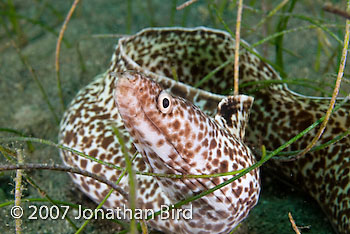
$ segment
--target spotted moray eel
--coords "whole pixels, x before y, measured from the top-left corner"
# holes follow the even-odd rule
[[[201,110],[185,99],[172,96],[161,88],[157,83],[137,73],[124,73],[118,77],[117,82],[115,96],[118,110],[126,128],[129,132],[137,149],[142,155],[144,160],[151,171],[156,173],[185,175],[194,174],[211,174],[239,170],[253,165],[255,160],[249,149],[242,142],[244,136],[245,126],[253,99],[246,95],[230,96],[222,100],[219,104],[215,120],[204,114]],[[173,224],[178,233],[229,233],[248,213],[251,208],[257,203],[260,190],[259,171],[255,170],[225,187],[199,199],[182,208],[192,209],[193,217],[189,220],[182,219]],[[180,179],[175,180],[168,178],[156,177],[158,184],[165,195],[174,204],[222,183],[231,177],[227,176],[214,178]]]
[[[113,99],[113,94],[115,78],[109,73],[130,70],[142,73],[157,82],[171,94],[182,97],[193,103],[209,116],[214,116],[219,102],[226,97],[221,94],[233,86],[233,63],[229,63],[198,88],[192,88],[202,78],[220,65],[234,56],[234,40],[227,32],[201,27],[192,29],[178,28],[157,28],[145,29],[133,36],[120,39],[112,58],[110,68],[86,87],[81,90],[71,103],[62,119],[59,138],[60,143],[84,152],[99,159],[121,166],[125,165],[118,143],[111,128],[112,124],[120,129],[130,153],[136,152],[129,135],[122,122]],[[279,175],[283,175],[312,196],[326,213],[336,232],[341,233],[350,233],[350,137],[348,136],[327,148],[309,153],[297,160],[289,162],[283,162],[279,160],[270,160],[269,164]],[[258,85],[249,90],[240,88],[240,92],[251,92],[255,99],[246,133],[245,140],[251,148],[259,149],[264,144],[269,151],[275,149],[325,114],[329,101],[328,99],[307,97],[291,91],[283,84],[272,84],[268,86]],[[275,71],[252,53],[243,49],[240,53],[240,84],[249,82],[281,79]],[[157,182],[151,177],[137,176],[140,202],[145,201],[144,207],[156,207],[156,204],[171,203]],[[121,173],[67,152],[60,152],[65,164],[79,167],[104,176],[114,182]],[[327,127],[319,143],[324,143],[350,128],[349,105],[345,105],[333,114]],[[71,175],[74,182],[79,185],[80,189],[95,201],[100,201],[109,190],[106,186],[95,181],[78,175]],[[299,150],[305,148],[317,131],[313,130],[285,150]],[[128,202],[120,195],[115,192],[107,202],[106,207],[118,207]],[[140,156],[136,158],[134,165],[136,170],[144,171],[149,169]],[[169,227],[160,220],[149,221],[150,226],[166,231],[163,227]],[[127,190],[127,180],[123,179],[120,184]],[[174,82],[172,71],[176,73],[179,80]],[[153,203],[148,201],[158,201]]]

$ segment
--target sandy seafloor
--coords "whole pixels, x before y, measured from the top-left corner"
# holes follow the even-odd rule
[[[63,92],[66,106],[80,89],[90,82],[97,75],[106,70],[117,40],[112,37],[96,37],[97,34],[127,34],[127,1],[100,0],[102,1],[81,1],[65,33],[65,38],[70,46],[62,45],[60,63]],[[57,142],[58,126],[31,75],[18,56],[3,28],[1,28],[0,59],[0,127],[16,129],[28,135]],[[290,234],[294,233],[288,219],[288,212],[291,212],[298,226],[309,226],[309,229],[302,229],[302,233],[333,234],[332,229],[321,209],[308,195],[290,186],[263,170],[262,193],[258,204],[251,212],[249,216],[240,226],[236,233],[270,234],[268,233]],[[21,51],[35,71],[60,119],[62,115],[57,92],[54,62],[57,36],[21,17],[19,22],[27,43],[21,47]],[[95,205],[75,187],[66,173],[36,170],[28,173],[46,193],[54,199],[83,205],[91,208]],[[18,15],[38,20],[58,32],[72,1],[14,1]],[[152,1],[153,7],[148,9],[146,1],[137,0],[132,3],[131,34],[152,25],[152,21],[157,26],[173,26],[170,22],[171,8],[174,1]],[[309,68],[317,39],[314,35],[304,40],[305,32],[296,36],[290,35],[285,39],[287,43],[294,42],[293,46],[286,46],[300,56],[294,59],[289,57],[285,60],[286,71],[295,76],[313,76]],[[29,211],[26,207],[22,225],[25,233],[74,233],[72,227],[64,220],[27,220]],[[25,152],[25,162],[61,163],[57,148],[34,143],[35,149],[33,153]],[[222,28],[220,23],[213,24],[205,4],[198,4],[188,9],[189,13],[185,26],[190,27],[203,25]],[[13,198],[15,172],[0,174],[0,204]],[[118,230],[115,224],[106,220],[98,220],[90,223],[85,229],[85,233],[114,233]],[[0,208],[0,233],[14,233],[15,222],[10,215],[10,207]],[[244,30],[258,21],[252,14],[247,14],[247,19],[243,18],[242,37],[247,34]],[[26,184],[23,198],[39,198],[40,194],[31,186]],[[182,25],[183,12],[176,12],[174,25]],[[14,142],[9,145],[14,148],[25,146],[22,142]],[[249,42],[258,41],[254,34],[244,38]],[[224,18],[233,26],[234,16]],[[302,3],[296,8],[302,11],[307,11],[307,3],[304,10]],[[0,136],[13,136],[13,134],[0,132]],[[273,46],[268,55],[273,59]],[[7,163],[1,156],[0,164]],[[74,220],[78,226],[83,222]],[[294,40],[301,40],[297,44]],[[307,49],[313,51],[308,54]],[[34,203],[38,206],[43,203]]]

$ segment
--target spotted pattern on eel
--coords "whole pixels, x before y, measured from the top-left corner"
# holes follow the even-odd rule
[[[133,36],[120,39],[108,70],[89,85],[80,91],[67,110],[62,120],[59,139],[61,143],[100,159],[123,166],[125,164],[120,152],[118,143],[110,127],[115,124],[123,134],[131,155],[136,151],[125,128],[122,124],[113,99],[114,78],[108,74],[112,71],[121,72],[127,70],[139,71],[158,82],[172,94],[185,98],[193,103],[207,114],[214,116],[218,103],[225,97],[219,94],[233,86],[233,63],[230,63],[197,89],[191,87],[202,78],[234,55],[234,40],[226,32],[201,27],[192,29],[176,28],[156,28],[146,29]],[[338,233],[349,233],[350,226],[350,141],[349,136],[322,150],[311,152],[298,160],[290,162],[283,162],[276,160],[270,160],[269,164],[281,175],[285,176],[307,192],[319,203]],[[272,84],[268,86],[256,85],[252,90],[255,98],[245,138],[249,145],[258,149],[263,144],[269,150],[273,150],[298,133],[325,113],[329,103],[328,99],[306,97],[289,90],[286,85]],[[253,54],[243,49],[240,54],[240,84],[253,81],[276,80],[281,79],[275,71]],[[333,114],[319,143],[323,143],[350,128],[349,105],[345,105]],[[67,152],[60,152],[66,164],[80,167],[102,175],[111,180],[115,181],[120,172],[105,167]],[[139,176],[138,179],[140,195],[146,201],[153,200],[163,204],[171,203],[166,196],[161,195],[161,188],[152,178]],[[100,201],[108,190],[106,186],[87,178],[72,174],[73,181],[79,185],[82,191],[96,201]],[[303,149],[310,141],[317,130],[316,128],[286,149],[295,150]],[[107,207],[119,206],[127,202],[121,196],[115,193],[107,202]],[[135,170],[150,170],[139,156],[135,163]],[[150,221],[150,225],[162,230],[162,222]],[[176,72],[180,81],[170,79],[172,67]],[[121,181],[121,185],[127,188],[127,179]],[[155,207],[155,203],[146,203],[146,207]],[[249,90],[239,89],[243,93]],[[163,224],[168,227],[171,223]]]
[[[249,149],[242,142],[245,129],[240,127],[245,124],[253,99],[247,96],[230,96],[220,102],[218,112],[214,119],[204,114],[201,110],[185,99],[172,96],[165,91],[155,82],[137,73],[124,73],[118,77],[116,87],[115,98],[119,112],[126,128],[129,132],[137,149],[142,155],[144,160],[152,172],[164,174],[176,174],[180,175],[199,174],[211,174],[239,170],[253,165],[255,161]],[[185,206],[188,209],[192,209],[193,219],[187,220],[179,220],[177,231],[181,233],[228,233],[246,216],[251,208],[257,203],[260,190],[258,169],[255,170],[224,187]],[[155,177],[162,190],[172,203],[176,203],[222,183],[233,176],[224,176],[226,177],[186,179],[173,179],[161,177]]]

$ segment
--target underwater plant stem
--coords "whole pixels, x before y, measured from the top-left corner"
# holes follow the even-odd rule
[[[259,23],[254,26],[254,31],[253,29],[252,33],[259,27],[263,24],[269,19],[276,14],[279,10],[285,6],[285,4],[287,4],[289,0],[285,0],[280,3],[273,9],[269,12],[267,16],[262,19]]]
[[[81,0],[74,0],[74,1],[65,19],[59,34],[56,45],[55,63],[56,75],[57,83],[58,93],[62,108],[63,111],[65,108],[63,97],[63,94],[61,86],[60,73],[60,66],[59,61],[61,44],[67,25],[77,5],[80,1]]]
[[[27,164],[6,165],[0,165],[0,171],[21,170],[19,169],[26,170],[31,170],[35,169],[46,170],[60,171],[78,174],[85,176],[90,177],[94,179],[111,187],[118,192],[127,199],[128,199],[128,194],[117,185],[114,183],[108,180],[103,177],[97,175],[81,169],[72,167],[64,166],[56,164],[51,165],[47,164],[43,164],[25,163]]]
[[[239,54],[240,36],[241,20],[242,16],[242,12],[243,0],[239,0],[238,2],[237,17],[236,25],[235,44],[235,50],[234,69],[234,95],[238,95],[239,93],[239,87],[238,89],[239,81]]]
[[[296,225],[294,220],[291,214],[291,212],[289,212],[288,215],[289,219],[293,229],[294,230],[296,234],[301,234],[301,233],[298,228],[297,225]]]
[[[62,208],[59,206],[57,206],[57,202],[56,202],[49,196],[47,192],[40,188],[39,186],[34,180],[24,173],[23,176],[29,184],[33,186],[37,190],[40,195],[46,199],[45,201],[47,201],[54,205],[56,205],[60,211],[61,212],[63,213],[64,212]],[[14,164],[18,163],[3,151],[5,150],[0,146],[0,151],[5,157],[5,158],[13,164]],[[68,216],[65,216],[65,220],[75,229],[78,229],[76,225],[73,222]],[[1,204],[0,206],[1,208]]]
[[[48,106],[57,124],[59,123],[59,119],[53,107],[53,106],[49,100],[47,93],[46,93],[44,88],[38,78],[32,66],[31,66],[26,58],[21,52],[19,48],[16,43],[12,40],[11,41],[13,46],[16,50],[21,60],[21,61],[26,67],[29,71],[34,80],[38,86],[42,94],[44,99]]]
[[[116,170],[123,171],[124,169],[113,164],[103,161],[97,159],[81,152],[70,148],[60,144],[57,144],[51,141],[43,139],[30,137],[0,137],[0,142],[5,141],[29,141],[44,144],[58,148],[62,150],[66,150],[74,154],[85,158],[98,163],[105,166]],[[243,168],[242,170],[233,171],[222,173],[211,174],[205,175],[187,175],[169,174],[165,174],[146,172],[142,172],[136,171],[135,174],[148,176],[163,177],[176,179],[201,178],[210,178],[230,175],[234,175],[243,172]],[[0,153],[2,149],[3,151],[3,148],[0,144]],[[136,153],[135,156],[137,155]]]
[[[170,17],[169,24],[170,26],[174,26],[175,24],[175,20],[176,10],[177,0],[172,0],[172,3],[170,11]]]
[[[279,68],[280,67],[283,71],[284,70],[283,55],[283,41],[284,35],[282,34],[281,36],[277,37],[275,41],[276,55],[276,60],[275,62]],[[281,16],[280,20],[278,23],[276,31],[279,32],[285,30],[287,26],[290,16],[288,15],[286,16]],[[287,12],[292,12],[297,1],[296,0],[292,0],[292,1],[288,9],[287,8]]]
[[[38,138],[30,137],[0,137],[0,142],[5,141],[29,141],[47,145],[55,147],[59,149],[68,151],[74,154],[88,159],[92,161],[97,162],[105,166],[118,170],[123,170],[123,168],[114,165],[114,164],[103,161],[90,156],[83,153],[74,149],[68,147],[61,144],[54,143],[53,141]]]
[[[197,1],[199,0],[190,0],[188,1],[187,1],[184,3],[176,7],[176,10],[181,10],[196,2]]]
[[[0,127],[0,132],[7,132],[15,134],[21,136],[25,137],[27,136],[23,133],[14,129],[8,128],[4,128]],[[35,148],[34,147],[30,141],[28,141],[26,142],[27,146],[27,147],[30,153],[34,152]]]
[[[194,88],[198,88],[199,87],[204,83],[213,77],[213,75],[222,69],[234,60],[234,57],[231,57],[229,58],[224,62],[220,64],[220,65],[210,72],[204,77],[195,84],[193,86]]]
[[[110,168],[121,171],[126,170],[124,169],[104,161],[99,160],[83,153],[60,144],[57,144],[51,141],[38,138],[28,137],[0,137],[0,142],[5,141],[19,141],[34,142],[43,144],[55,147],[62,150],[66,150],[72,153],[90,160],[101,164]],[[147,176],[163,177],[168,178],[179,179],[202,178],[211,178],[224,176],[235,175],[240,173],[244,171],[244,169],[240,169],[242,170],[231,171],[223,173],[208,174],[190,175],[166,174],[146,172],[135,171],[135,174]],[[350,130],[341,134],[329,141],[312,149],[314,151],[322,149],[340,140],[350,134]],[[282,152],[278,155],[294,155],[302,151],[291,151],[287,152]],[[338,110],[348,100],[346,97],[338,106],[334,108],[334,111]],[[0,152],[7,150],[0,145]],[[133,158],[134,158],[138,155],[136,153]],[[278,158],[278,160],[283,160],[285,159]],[[322,117],[319,121],[321,122],[323,119]],[[288,158],[287,161],[292,160]]]
[[[279,72],[282,77],[285,77],[286,75],[284,71],[276,64],[273,63],[267,59],[263,57],[255,51],[249,47],[246,43],[242,42],[240,42],[240,45],[245,49],[256,56],[264,62],[270,65],[276,70]],[[227,24],[223,19],[220,13],[215,4],[209,4],[209,9],[213,9],[214,10],[218,20],[223,26],[228,33],[234,38],[235,36],[233,32],[232,32],[230,28]],[[223,65],[221,64],[219,67],[220,67]],[[210,74],[206,75],[209,76],[209,75]],[[234,59],[234,56],[233,57]]]
[[[42,189],[37,184],[34,180],[24,173],[23,176],[29,184],[33,186],[37,190],[40,195],[46,199],[46,200],[43,201],[47,201],[54,205],[56,205],[60,211],[61,212],[63,213],[63,209],[59,206],[57,206],[57,202],[56,202]],[[7,150],[0,145],[0,151],[4,156],[7,160],[13,164],[15,164],[18,162],[12,158],[12,157],[7,154],[9,153],[5,151]],[[73,222],[68,216],[65,216],[65,220],[75,229],[78,229],[76,225]],[[17,155],[19,153],[13,153]],[[0,207],[1,209],[1,205],[0,203]],[[25,201],[27,200],[26,198]]]
[[[341,60],[340,63],[337,77],[336,82],[331,100],[324,119],[316,135],[303,151],[298,155],[296,156],[296,160],[297,159],[303,156],[308,152],[311,150],[311,149],[316,143],[322,135],[326,127],[335,104],[339,91],[343,75],[346,62],[348,46],[349,42],[350,28],[350,20],[346,20],[345,34]],[[348,0],[348,5],[347,10],[349,10],[350,8],[350,0]]]
[[[348,130],[346,131],[321,145],[315,146],[312,148],[311,148],[309,152],[312,152],[321,150],[333,144],[350,135],[350,130]],[[287,158],[279,158],[281,157],[274,158],[275,160],[288,161],[294,160],[293,158],[299,153],[303,151],[301,150],[297,150],[293,151],[281,152],[277,155],[280,156],[287,156]]]
[[[126,148],[124,140],[123,140],[117,127],[113,127],[113,130],[118,140],[125,160],[126,168],[126,172],[128,173],[129,181],[129,203],[132,214],[133,215],[135,214],[136,206],[136,183],[135,174],[132,167],[132,162]],[[131,217],[130,224],[130,233],[132,234],[136,234],[137,232],[136,219],[132,218]]]
[[[27,37],[24,33],[19,22],[19,20],[16,13],[16,8],[13,2],[13,0],[8,0],[6,6],[7,4],[8,9],[4,10],[8,13],[8,18],[12,26],[13,32],[14,30],[14,35],[16,36],[19,47],[22,47],[28,43],[28,41]]]
[[[322,9],[325,11],[341,16],[347,19],[350,19],[350,14],[347,12],[333,6],[329,3],[326,3]]]
[[[15,186],[15,206],[16,206],[20,207],[21,203],[22,193],[22,178],[23,170],[19,169],[16,171]],[[21,215],[17,214],[18,218],[15,219],[15,226],[16,234],[20,234],[22,233],[22,229],[21,224],[22,224]],[[19,164],[23,163],[23,150],[19,149],[21,150],[17,150],[17,158]]]

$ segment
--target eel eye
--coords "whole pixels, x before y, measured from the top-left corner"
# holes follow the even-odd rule
[[[162,113],[167,114],[171,112],[172,110],[172,98],[167,92],[163,91],[162,91],[158,97],[157,104],[158,108]]]

